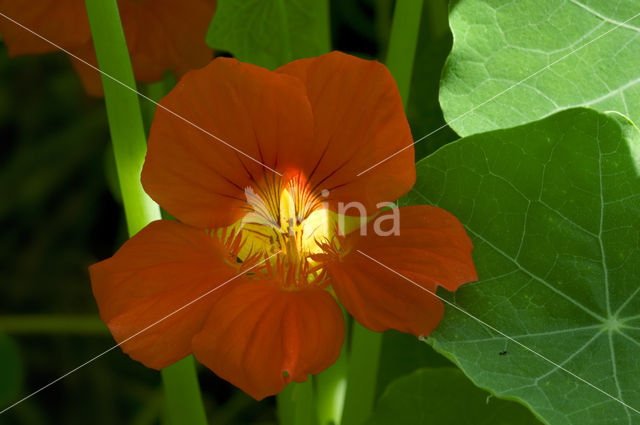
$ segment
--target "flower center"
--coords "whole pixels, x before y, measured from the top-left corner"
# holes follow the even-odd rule
[[[252,271],[258,277],[276,277],[284,288],[295,289],[311,286],[322,286],[326,280],[321,265],[312,259],[312,255],[322,253],[325,247],[335,241],[336,217],[323,203],[322,193],[318,194],[310,193],[300,179],[293,179],[287,184],[276,184],[266,185],[266,189],[249,187],[245,189],[248,207],[248,213],[231,227],[239,239],[236,255],[240,261],[263,262]]]

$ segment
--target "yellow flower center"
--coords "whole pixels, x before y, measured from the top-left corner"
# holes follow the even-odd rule
[[[265,262],[254,270],[256,276],[267,277],[275,276],[279,279],[283,287],[293,289],[314,285],[322,285],[325,280],[325,276],[319,264],[310,257],[314,254],[322,253],[324,247],[335,241],[337,218],[336,214],[330,211],[323,202],[322,194],[313,194],[308,192],[297,178],[286,185],[275,184],[267,185],[267,190],[249,187],[245,189],[248,207],[248,212],[243,218],[222,232],[226,235],[235,235],[239,240],[235,254],[241,262]]]
[[[273,181],[263,186],[244,188],[247,202],[247,214],[231,226],[217,230],[216,235],[228,245],[232,260],[251,267],[250,276],[257,278],[275,278],[284,289],[298,289],[311,286],[322,286],[326,284],[326,273],[321,263],[313,258],[315,254],[345,255],[342,236],[358,228],[361,224],[361,217],[340,215],[328,208],[328,192],[312,193],[301,178],[294,178],[287,185],[279,181]]]

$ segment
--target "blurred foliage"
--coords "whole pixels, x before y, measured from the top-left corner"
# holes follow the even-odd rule
[[[92,295],[87,270],[90,264],[110,256],[126,238],[126,228],[121,208],[103,101],[86,96],[67,58],[62,54],[8,58],[4,46],[0,44],[0,223],[0,311],[1,315],[35,314],[98,315]],[[161,424],[163,415],[160,375],[131,360],[117,349],[0,416],[0,424],[22,425],[59,424]],[[446,0],[428,0],[425,5],[411,96],[407,111],[414,137],[418,138],[443,125],[437,90],[440,73],[451,44],[446,18]],[[21,394],[8,395],[12,400],[2,400],[3,406],[49,383],[112,346],[113,340],[103,333],[94,335],[30,334],[13,335],[25,369]],[[384,59],[394,6],[393,0],[331,0],[331,32],[333,48],[368,58]],[[200,379],[207,411],[213,424],[274,424],[276,415],[273,397],[259,403],[202,368]],[[393,380],[422,366],[444,366],[450,364],[428,346],[407,335],[390,333],[385,335],[378,386],[379,394]],[[445,129],[417,146],[419,157],[456,137],[450,130]],[[3,371],[1,379],[4,383],[10,375]]]
[[[430,346],[424,343],[411,335],[395,331],[389,331],[384,334],[380,363],[380,369],[378,375],[376,392],[379,397],[391,382],[400,377],[410,373],[415,370],[424,367],[453,367],[454,365],[447,359],[438,353]]]
[[[1,260],[0,311],[1,315],[36,314],[98,315],[91,291],[87,269],[89,265],[112,254],[126,238],[126,230],[121,206],[114,196],[114,168],[104,107],[101,99],[87,98],[68,61],[62,54],[9,58],[3,45],[0,51],[0,189],[3,196],[0,205],[0,256]],[[159,374],[132,361],[117,349],[0,416],[0,424],[14,425],[65,424],[96,424],[130,423],[143,425],[160,423],[162,412]],[[26,371],[21,393],[6,394],[10,399],[2,399],[2,407],[45,385],[114,345],[112,338],[102,332],[94,336],[31,333],[15,336]],[[259,404],[204,369],[201,375],[205,401],[215,423],[273,423],[275,416],[272,400]],[[2,362],[8,369],[1,374],[1,381],[12,379],[13,368]]]
[[[380,399],[367,425],[429,425],[433,424],[448,425],[472,424],[477,425],[542,425],[532,413],[523,406],[515,402],[498,399],[481,389],[474,386],[458,369],[450,367],[441,368],[422,368],[391,383]]]
[[[10,403],[17,395],[22,386],[23,375],[22,362],[18,348],[15,342],[8,336],[0,334],[0,376],[2,376],[2,380],[0,380],[0,407]]]

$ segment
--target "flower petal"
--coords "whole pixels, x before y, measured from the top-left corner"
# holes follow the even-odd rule
[[[205,66],[213,58],[213,51],[206,45],[205,38],[208,27],[215,10],[215,1],[207,0],[139,0],[135,1],[120,2],[120,7],[123,25],[137,81],[150,82],[161,80],[165,71],[174,72],[180,76],[190,70]]]
[[[166,72],[172,72],[180,76],[190,70],[205,66],[212,58],[214,52],[206,45],[205,38],[207,29],[215,10],[215,0],[183,0],[179,2],[172,0],[145,0],[143,1],[120,1],[119,6],[128,47],[136,80],[147,83],[161,80]],[[72,57],[73,64],[82,81],[87,93],[93,96],[102,96],[103,92],[100,73]],[[95,66],[97,62],[93,43],[91,41],[71,52]]]
[[[96,55],[92,40],[89,40],[88,42],[70,52],[74,56],[68,55],[75,70],[79,77],[87,94],[94,97],[99,97],[103,96],[103,91],[101,77],[101,73],[97,70],[98,66]],[[90,63],[93,67],[86,64]],[[76,59],[76,57],[81,59],[82,60]]]
[[[360,201],[369,212],[377,211],[376,203],[394,201],[409,191],[415,181],[415,173],[413,141],[410,129],[405,116],[401,98],[394,80],[387,68],[378,62],[363,60],[337,51],[314,58],[298,60],[281,67],[276,71],[298,77],[304,82],[314,115],[314,142],[307,153],[309,161],[305,170],[312,186],[330,191],[329,203],[345,202]],[[394,154],[391,158],[360,176],[358,174]]]
[[[345,328],[343,316],[337,303],[327,291],[320,289],[309,289],[297,291],[288,291],[280,289],[275,281],[266,280],[236,284],[214,306],[204,328],[193,340],[193,350],[196,358],[219,376],[237,386],[258,400],[280,392],[290,381],[305,382],[309,374],[316,374],[333,364],[339,355],[343,341]]]
[[[93,290],[102,318],[125,353],[149,367],[159,369],[167,366],[191,353],[191,337],[201,330],[211,305],[222,291],[215,291],[194,302],[199,297],[234,277],[237,271],[225,262],[225,254],[222,245],[203,231],[176,222],[163,220],[151,223],[123,245],[113,257],[91,266],[90,271]]]
[[[205,66],[213,56],[212,50],[206,45],[205,36],[216,7],[216,0],[183,0],[179,2],[172,0],[119,0],[118,5],[136,79],[142,82],[151,82],[161,80],[165,72],[172,72],[180,76],[190,70]],[[82,0],[0,0],[0,10],[9,17],[77,56],[97,67],[85,5]],[[0,24],[0,33],[8,46],[10,55],[37,54],[58,51],[55,46],[6,19],[1,19]],[[88,93],[93,96],[101,96],[103,92],[99,72],[71,57],[72,62]]]
[[[42,36],[41,38],[31,33],[8,19],[0,19],[0,34],[2,34],[3,42],[7,44],[10,55],[39,54],[57,51],[56,47],[43,39],[47,39],[65,49],[73,49],[85,44],[91,37],[89,25],[84,2],[76,0],[0,0],[0,9],[2,13]]]
[[[327,265],[335,292],[345,308],[364,326],[375,331],[394,329],[420,336],[426,336],[436,327],[442,317],[444,309],[440,300],[433,295],[439,285],[453,292],[462,284],[478,280],[471,256],[472,245],[463,227],[453,215],[439,208],[427,206],[411,206],[399,208],[400,218],[399,234],[384,236],[384,232],[392,232],[391,220],[385,219],[380,222],[380,230],[375,232],[374,223],[384,217],[384,213],[369,224],[366,236],[358,231],[346,236],[343,247],[348,252],[339,260],[330,261]]]
[[[169,212],[184,222],[204,228],[228,226],[247,213],[247,205],[244,190],[248,186],[258,192],[258,187],[264,188],[266,181],[277,181],[279,176],[262,165],[263,164],[284,174],[305,158],[302,154],[312,143],[313,120],[303,84],[295,78],[231,59],[217,58],[203,69],[187,73],[173,90],[161,101],[152,126],[147,155],[142,174],[142,181],[146,191]],[[197,128],[163,108],[174,112],[201,129]]]

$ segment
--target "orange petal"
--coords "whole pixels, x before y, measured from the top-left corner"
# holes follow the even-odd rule
[[[213,51],[206,45],[205,38],[208,27],[215,10],[215,2],[210,0],[130,0],[119,2],[123,25],[136,79],[142,82],[152,82],[162,79],[164,72],[172,72],[181,75],[190,70],[205,66],[213,58]]]
[[[201,227],[209,228],[229,225],[245,214],[247,206],[244,189],[251,186],[255,191],[266,185],[265,181],[277,180],[278,175],[266,168],[262,164],[284,173],[304,159],[302,152],[310,147],[313,128],[311,110],[302,83],[294,77],[272,72],[260,67],[225,58],[217,58],[203,69],[187,73],[159,104],[199,127],[195,127],[161,107],[157,108],[150,135],[147,155],[142,174],[142,181],[146,191],[169,212],[184,222]]]
[[[196,358],[219,376],[237,386],[258,400],[281,391],[290,381],[305,382],[309,374],[317,374],[333,364],[339,355],[343,341],[345,328],[342,313],[336,302],[327,291],[319,289],[310,289],[298,291],[281,290],[274,281],[262,280],[242,283],[232,288],[214,306],[204,328],[193,340],[193,350]]]
[[[101,77],[101,73],[97,70],[98,66],[95,50],[93,46],[93,42],[91,40],[82,46],[71,51],[71,53],[86,62],[85,63],[72,56],[69,57],[76,72],[80,78],[85,90],[90,96],[99,97],[103,97],[103,91]],[[94,68],[86,64],[88,63],[96,67]]]
[[[180,76],[189,70],[205,66],[212,58],[214,52],[206,45],[205,36],[216,7],[216,0],[183,0],[179,2],[172,0],[119,0],[118,5],[136,79],[142,82],[151,82],[161,80],[165,72],[172,72]],[[89,24],[83,0],[0,0],[0,11],[11,18],[61,47],[96,65]],[[0,33],[8,46],[10,55],[37,54],[58,51],[56,47],[7,19],[0,19]],[[72,58],[73,64],[79,74],[85,88],[91,96],[102,96],[100,73]]]
[[[178,2],[171,0],[156,0],[132,1],[119,1],[120,13],[136,80],[147,83],[161,80],[166,72],[172,72],[179,76],[190,70],[205,66],[212,58],[214,52],[206,45],[205,35],[215,10],[215,0],[185,0]],[[95,97],[103,95],[100,73],[72,57],[72,62],[88,94]],[[88,43],[71,52],[97,67],[95,51],[91,39]]]
[[[314,58],[298,60],[283,66],[277,71],[299,77],[305,83],[314,118],[314,144],[308,148],[308,161],[305,168],[308,180],[319,190],[330,190],[329,203],[356,201],[362,203],[369,212],[377,211],[376,204],[380,202],[394,201],[409,191],[415,181],[415,173],[413,141],[396,84],[386,67],[378,62],[363,60],[337,51]],[[357,175],[370,167],[403,149],[407,148],[390,159],[358,177]]]
[[[113,257],[91,266],[90,271],[93,290],[102,318],[125,353],[149,367],[161,369],[190,354],[192,337],[201,330],[212,304],[222,291],[215,291],[188,306],[184,306],[232,278],[236,275],[236,270],[224,262],[225,254],[222,246],[203,231],[176,222],[163,220],[151,223],[123,245]]]
[[[394,329],[420,336],[426,336],[435,328],[441,319],[444,311],[441,301],[433,295],[438,285],[454,292],[462,284],[477,280],[477,275],[471,257],[472,245],[463,227],[453,215],[439,208],[427,206],[400,207],[400,234],[384,236],[375,232],[373,221],[369,224],[366,235],[360,235],[358,231],[346,236],[343,248],[349,252],[339,260],[329,261],[328,268],[334,290],[345,308],[364,326],[375,331]],[[383,219],[380,223],[382,232],[390,232],[392,221]]]
[[[91,36],[84,1],[70,0],[0,0],[0,10],[7,16],[61,47],[67,49],[77,48],[87,42]],[[58,49],[41,38],[34,35],[8,19],[2,18],[0,22],[0,32],[11,56],[30,54],[38,54],[57,51]]]

